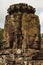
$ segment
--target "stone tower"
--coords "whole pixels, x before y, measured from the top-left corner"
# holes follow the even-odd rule
[[[42,56],[39,58],[39,57],[41,53],[39,55],[40,47],[41,38],[40,35],[40,27],[39,18],[36,14],[35,16],[35,8],[33,8],[33,7],[29,5],[28,7],[28,5],[24,3],[19,3],[21,4],[17,4],[11,5],[8,9],[8,14],[5,19],[4,34],[3,33],[4,39],[4,46],[3,50],[0,50],[0,57],[1,63],[0,61],[1,64],[0,65],[36,65],[40,64],[38,60],[37,62],[38,58],[40,59],[42,58]]]
[[[34,49],[40,49],[40,26],[39,19],[37,15],[35,15],[35,8],[33,8],[33,7],[29,5],[29,7],[27,4],[21,3],[23,4],[19,3],[21,4],[17,4],[11,5],[8,9],[8,14],[5,19],[4,33],[4,35],[5,47],[9,48],[7,47],[14,48],[12,47],[16,48],[20,48],[25,49],[29,48]]]

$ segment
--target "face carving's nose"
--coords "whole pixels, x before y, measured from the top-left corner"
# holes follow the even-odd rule
[[[39,37],[37,36],[36,35],[35,42],[38,42],[39,41]]]

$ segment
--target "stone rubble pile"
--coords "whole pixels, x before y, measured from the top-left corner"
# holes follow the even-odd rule
[[[2,54],[1,51],[0,52],[1,54],[0,54],[0,64],[2,64],[2,65],[18,65],[19,64],[19,65],[23,65],[23,64],[26,65],[29,64],[29,61],[32,61],[32,57],[36,55],[37,56],[37,54],[34,54],[40,51],[39,50],[35,50],[34,49],[32,50],[32,49],[28,49],[28,50],[16,49],[13,51],[13,49],[8,50],[8,52],[7,52],[7,49],[2,51]],[[4,51],[4,52],[3,51]],[[6,52],[6,53],[5,53]]]

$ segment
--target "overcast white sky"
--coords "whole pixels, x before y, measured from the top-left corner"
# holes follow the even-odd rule
[[[18,3],[27,3],[27,4],[32,6],[36,8],[36,13],[39,17],[41,26],[41,34],[43,31],[43,0],[0,0],[0,27],[3,28],[4,27],[5,17],[7,14],[7,10],[9,6],[10,5]]]

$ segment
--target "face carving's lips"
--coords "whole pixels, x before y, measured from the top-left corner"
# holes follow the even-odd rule
[[[38,40],[37,42],[35,41],[33,45],[34,46],[32,47],[37,49],[38,47]]]
[[[29,48],[38,49],[38,42],[33,43],[35,42],[29,44]]]

